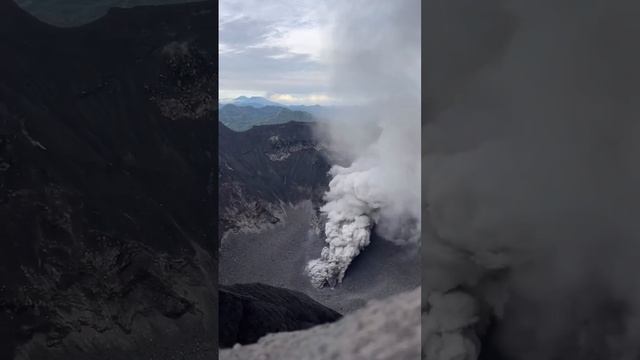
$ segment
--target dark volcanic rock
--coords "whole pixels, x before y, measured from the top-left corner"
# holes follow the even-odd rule
[[[338,320],[342,315],[313,300],[305,294],[295,291],[256,283],[251,284],[239,284],[228,286],[220,286],[219,300],[220,322],[220,347],[231,347],[237,343],[244,344],[254,343],[261,337],[269,333],[302,330],[313,326]]]
[[[285,124],[258,126],[244,132],[234,132],[219,122],[219,198],[220,234],[230,230],[258,231],[266,225],[278,223],[283,219],[283,204],[295,204],[303,200],[311,200],[318,205],[329,181],[328,172],[330,166],[321,146],[314,140],[312,123],[291,122]]]
[[[0,221],[0,359],[67,359],[198,358],[215,356],[217,313],[216,305],[217,249],[215,202],[215,156],[217,83],[216,78],[216,6],[214,2],[114,10],[98,21],[78,28],[60,29],[43,24],[16,6],[11,0],[0,0]]]
[[[280,333],[267,335],[254,344],[221,350],[219,360],[303,359],[308,360],[346,359],[351,360],[417,360],[421,358],[421,318],[420,314],[421,298],[419,288],[414,290],[381,300],[369,302],[365,307],[353,313],[347,314],[341,319],[333,323],[291,333]]]

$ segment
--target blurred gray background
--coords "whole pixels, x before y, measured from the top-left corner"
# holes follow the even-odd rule
[[[146,5],[161,5],[179,3],[193,2],[198,0],[89,0],[14,0],[18,5],[36,17],[45,22],[56,26],[65,27],[71,27],[85,24],[97,19],[106,14],[110,7],[130,7]]]

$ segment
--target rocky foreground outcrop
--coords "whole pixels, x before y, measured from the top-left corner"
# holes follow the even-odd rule
[[[284,359],[313,360],[345,359],[354,360],[419,360],[421,351],[421,303],[420,288],[382,301],[373,301],[363,308],[346,316],[335,323],[317,326],[307,330],[270,334],[260,339],[258,343],[246,346],[238,346],[220,352],[220,360],[280,360]]]
[[[220,348],[230,347],[236,344],[249,344],[254,343],[263,336],[269,333],[300,330],[306,329],[316,325],[337,321],[341,315],[317,302],[301,292],[280,288],[258,283],[238,284],[228,286],[220,285],[219,289],[220,335]]]
[[[60,29],[44,24],[19,8],[12,0],[0,0],[0,193],[0,359],[92,360],[214,358],[217,350],[217,247],[215,187],[216,91],[215,2],[112,10],[99,20],[78,28]]]

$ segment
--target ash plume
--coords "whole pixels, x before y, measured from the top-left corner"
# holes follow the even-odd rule
[[[328,52],[333,73],[333,96],[360,103],[356,111],[345,112],[328,122],[318,132],[331,150],[350,157],[348,166],[335,166],[330,173],[332,177],[321,211],[326,215],[325,234],[327,243],[318,259],[310,261],[306,270],[314,287],[333,286],[341,282],[350,263],[370,243],[370,234],[374,226],[378,233],[391,241],[404,242],[418,242],[420,226],[420,0],[385,1],[332,2],[333,35],[331,47]]]
[[[432,4],[430,33],[425,51],[429,51],[426,90],[430,92],[429,119],[424,128],[423,199],[427,207],[423,221],[423,325],[423,356],[429,359],[475,359],[490,349],[503,357],[517,360],[594,359],[640,359],[640,285],[634,275],[640,267],[640,192],[636,191],[640,180],[640,87],[639,4],[628,1],[491,1],[480,3],[463,0]],[[483,342],[491,330],[492,343]]]

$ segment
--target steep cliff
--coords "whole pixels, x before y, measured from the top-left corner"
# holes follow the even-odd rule
[[[219,123],[219,207],[221,236],[226,231],[258,232],[285,219],[285,205],[312,199],[316,205],[320,204],[322,195],[328,183],[329,162],[321,146],[314,137],[312,123],[291,122],[284,124],[257,126],[245,132],[235,132]]]
[[[0,338],[0,359],[54,359],[209,358],[216,352],[216,302],[217,252],[215,186],[216,91],[216,52],[215,3],[211,1],[182,5],[112,10],[104,17],[83,27],[60,29],[43,24],[16,6],[11,0],[0,0],[0,133]]]

